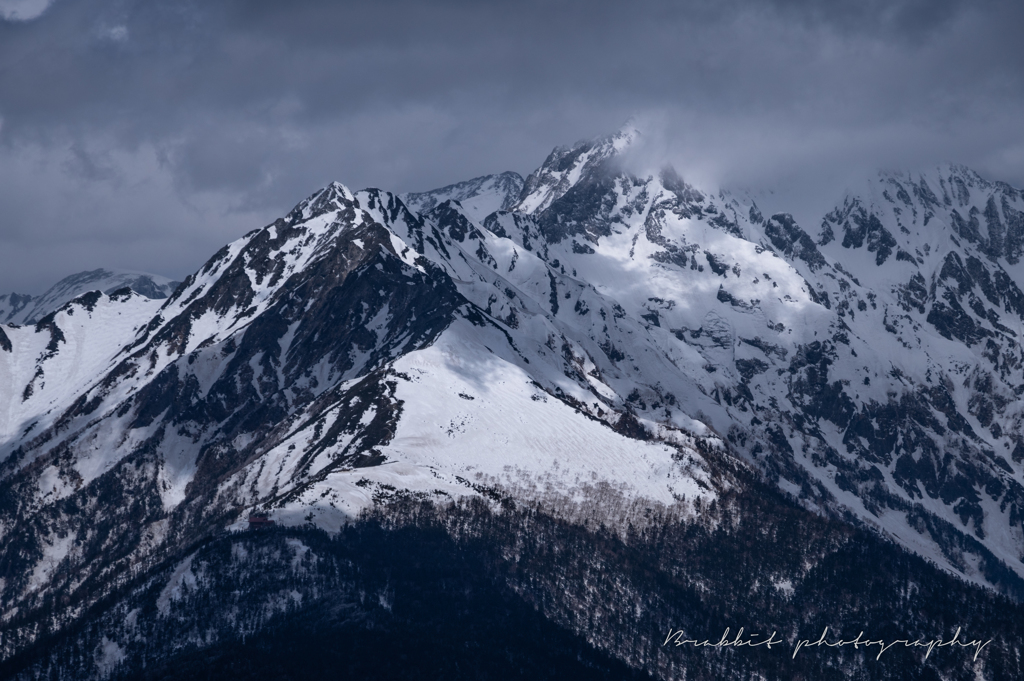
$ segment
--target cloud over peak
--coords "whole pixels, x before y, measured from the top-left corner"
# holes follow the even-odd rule
[[[0,189],[0,289],[39,289],[72,269],[119,265],[179,277],[249,221],[270,220],[313,189],[334,180],[401,191],[421,191],[492,172],[533,170],[553,147],[616,130],[631,114],[648,123],[648,154],[666,158],[689,178],[744,185],[940,162],[959,161],[1014,184],[1024,185],[1024,139],[1017,118],[1024,105],[1024,52],[1016,31],[1024,22],[1024,6],[1008,0],[960,1],[693,0],[472,2],[392,0],[337,3],[257,0],[85,0],[62,2],[0,0],[0,13],[37,11],[32,21],[0,21],[0,176],[23,178]],[[147,217],[130,216],[122,203],[128,186],[150,193]],[[161,246],[187,233],[193,243],[170,258]],[[131,252],[101,239],[116,224]],[[85,262],[101,251],[134,262]],[[93,244],[57,257],[60,243]],[[22,265],[51,252],[50,265]]]

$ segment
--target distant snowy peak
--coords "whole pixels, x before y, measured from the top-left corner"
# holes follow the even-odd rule
[[[413,212],[425,214],[448,200],[458,201],[471,220],[481,223],[495,211],[513,211],[529,214],[536,214],[544,211],[578,185],[589,185],[603,178],[611,178],[619,172],[613,160],[632,146],[641,136],[633,122],[629,121],[617,132],[598,139],[581,141],[570,147],[556,147],[542,165],[524,181],[521,176],[513,172],[482,176],[426,192],[402,194],[400,198]]]
[[[0,295],[0,323],[16,323],[23,315],[35,299],[33,296],[24,294],[12,293]]]
[[[460,202],[468,215],[474,220],[480,222],[488,215],[498,210],[508,210],[517,203],[524,186],[524,179],[517,173],[510,171],[495,175],[486,175],[426,192],[404,194],[399,197],[413,212],[426,213],[445,201],[452,200]]]
[[[540,168],[527,178],[521,196],[514,209],[526,213],[536,213],[541,212],[579,183],[601,174],[610,174],[609,162],[639,139],[640,133],[630,121],[616,133],[598,139],[581,141],[570,147],[558,147],[552,151]]]
[[[0,296],[0,323],[17,324],[33,323],[67,303],[90,291],[100,291],[108,295],[124,288],[129,288],[148,299],[166,299],[177,287],[179,282],[157,275],[146,273],[98,269],[81,272],[64,278],[41,295],[37,297],[27,295],[11,294]]]

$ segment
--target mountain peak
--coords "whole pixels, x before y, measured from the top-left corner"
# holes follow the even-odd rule
[[[525,181],[518,173],[507,171],[496,175],[485,175],[425,192],[407,193],[400,196],[401,200],[414,212],[425,213],[448,200],[458,201],[472,219],[481,222],[490,214],[498,210],[509,210],[518,200]]]
[[[55,284],[38,297],[14,294],[0,296],[0,323],[24,324],[33,323],[70,301],[90,291],[100,291],[108,295],[126,286],[148,299],[164,299],[174,292],[180,282],[149,273],[98,268],[69,275]]]
[[[570,147],[556,147],[541,166],[527,178],[520,199],[513,209],[527,213],[539,213],[563,196],[575,185],[599,174],[606,174],[612,159],[626,151],[639,139],[641,134],[631,118],[617,132],[597,138],[580,141]]]
[[[303,222],[317,216],[337,210],[351,204],[355,197],[348,187],[337,181],[333,181],[325,187],[315,192],[296,206],[285,219],[289,223]]]

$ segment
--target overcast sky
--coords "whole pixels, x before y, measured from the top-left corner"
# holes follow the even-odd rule
[[[402,191],[424,190],[486,173],[534,170],[554,146],[613,131],[632,115],[643,125],[648,142],[692,182],[756,187],[788,182],[818,197],[836,189],[826,182],[879,168],[915,169],[946,161],[966,163],[988,177],[1024,187],[1024,3],[1018,1],[894,0],[777,0],[768,3],[737,0],[441,0],[306,1],[236,0],[0,0],[0,291],[38,293],[67,273],[100,267],[142,270],[179,278],[196,269],[224,243],[271,221],[328,181]]]

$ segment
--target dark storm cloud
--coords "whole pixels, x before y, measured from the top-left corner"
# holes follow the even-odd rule
[[[878,166],[960,161],[1018,185],[1024,184],[1024,142],[1018,121],[1024,99],[1024,50],[1018,45],[1024,14],[1019,2],[812,0],[575,1],[494,2],[385,0],[358,2],[57,0],[35,20],[0,22],[0,289],[38,289],[66,272],[95,266],[136,267],[177,277],[194,268],[223,242],[272,219],[317,187],[335,179],[355,187],[373,185],[401,191],[420,190],[487,172],[532,170],[554,145],[613,130],[632,114],[645,124],[651,161],[670,161],[691,177],[754,185],[782,178],[820,178],[822,168],[854,173]]]

